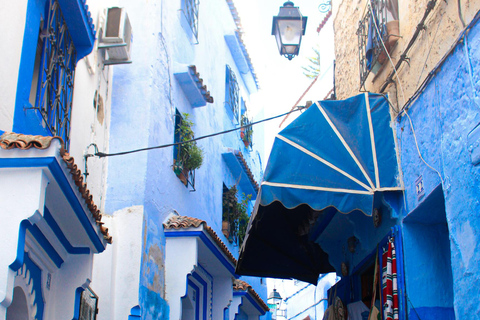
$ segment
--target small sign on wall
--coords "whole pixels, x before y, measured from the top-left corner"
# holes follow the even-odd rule
[[[425,192],[423,178],[423,176],[420,176],[416,179],[415,184],[416,190],[417,200],[419,200],[424,196]]]

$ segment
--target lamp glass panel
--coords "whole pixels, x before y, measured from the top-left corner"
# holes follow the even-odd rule
[[[278,20],[278,27],[280,32],[281,40],[284,45],[299,45],[301,39],[302,33],[302,20]]]
[[[282,54],[292,54],[297,55],[298,53],[298,46],[296,45],[284,45],[282,49]]]

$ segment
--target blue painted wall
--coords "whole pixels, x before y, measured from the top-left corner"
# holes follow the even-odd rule
[[[225,91],[225,65],[229,64],[237,74],[242,95],[248,100],[247,92],[224,39],[224,35],[235,30],[235,25],[225,0],[199,3],[199,35],[198,44],[193,44],[188,34],[181,25],[181,1],[122,1],[118,4],[126,9],[134,31],[132,47],[132,64],[114,66],[109,149],[109,153],[174,143],[175,108],[182,113],[188,113],[195,124],[193,128],[196,137],[233,128],[234,124],[231,120],[224,105]],[[256,176],[260,182],[260,161],[254,152],[248,152],[240,139],[239,131],[202,140],[197,143],[205,152],[203,165],[195,173],[195,193],[185,187],[173,172],[173,151],[171,147],[109,158],[107,188],[105,207],[108,215],[128,206],[144,205],[143,248],[140,282],[140,303],[143,319],[168,319],[168,307],[165,298],[165,283],[164,266],[165,238],[162,224],[168,215],[174,211],[182,215],[199,218],[206,221],[216,232],[234,256],[238,256],[238,246],[228,242],[221,232],[223,183],[230,186],[236,183],[221,156],[225,147],[241,150]],[[197,109],[192,107],[173,74],[179,65],[195,65],[204,83],[215,101]],[[261,286],[258,278],[246,279],[266,301],[266,286]],[[217,12],[212,20],[208,12]],[[157,302],[159,310],[154,306]]]
[[[435,306],[428,303],[435,298],[425,292],[425,285],[438,295],[437,290],[448,295],[450,288],[450,269],[452,273],[451,278],[455,315],[456,319],[471,319],[480,317],[480,307],[478,303],[478,288],[480,284],[480,259],[477,253],[480,248],[480,219],[478,213],[480,209],[480,166],[472,165],[470,152],[471,148],[467,142],[469,133],[480,121],[480,103],[478,93],[480,86],[479,56],[477,53],[480,46],[480,27],[478,22],[466,36],[464,41],[459,43],[408,111],[413,123],[419,147],[425,161],[439,172],[441,176],[422,162],[417,152],[412,129],[407,116],[398,119],[397,128],[406,193],[407,212],[412,212],[425,198],[418,199],[415,193],[415,181],[421,175],[424,181],[426,198],[441,183],[443,190],[447,229],[445,225],[422,225],[409,222],[407,216],[404,226],[404,238],[406,261],[406,280],[409,284],[407,293],[414,302],[417,313],[409,311],[410,318],[433,319],[449,319],[453,318],[449,303],[437,297]],[[448,252],[445,242],[448,231],[451,268],[448,267]],[[418,214],[428,217],[433,213],[427,208]],[[433,270],[427,267],[432,260],[439,262]]]
[[[24,34],[20,65],[17,83],[16,99],[15,104],[14,119],[12,131],[18,133],[51,136],[47,129],[42,126],[43,122],[42,118],[39,112],[30,108],[34,107],[29,103],[29,99],[32,82],[36,52],[40,27],[40,23],[41,19],[45,19],[47,7],[46,0],[29,0],[27,6],[27,13],[25,30]]]

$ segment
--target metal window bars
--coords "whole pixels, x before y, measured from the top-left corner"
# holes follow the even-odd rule
[[[199,4],[199,0],[183,0],[182,3],[182,9],[194,36],[197,41],[198,41],[198,20]]]
[[[64,141],[66,150],[69,148],[70,136],[71,115],[76,61],[76,51],[57,0],[52,0],[49,7],[48,14],[48,21],[45,29],[46,34],[43,42],[43,46],[38,88],[37,93],[36,108],[44,120],[45,127],[49,130],[52,135],[61,137]]]
[[[239,111],[240,107],[239,102],[239,86],[235,75],[232,69],[227,64],[226,71],[226,93],[225,102],[230,108],[233,114],[234,120],[238,122],[239,116]]]
[[[195,185],[195,170],[190,170],[185,168],[180,155],[181,151],[181,145],[173,145],[173,156],[174,162],[173,167],[173,171],[182,182],[185,186],[187,188],[192,192],[196,192]],[[183,120],[181,113],[177,109],[175,115],[175,124],[174,139],[174,143],[178,143],[181,142],[181,135],[179,130]]]
[[[372,70],[379,64],[383,64],[386,59],[386,55],[383,43],[387,43],[388,38],[387,27],[387,0],[370,0],[365,16],[359,21],[359,25],[357,30],[359,53],[360,91],[366,91],[365,84],[367,78]]]

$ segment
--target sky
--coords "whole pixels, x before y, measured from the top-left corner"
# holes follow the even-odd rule
[[[317,33],[317,28],[325,16],[318,8],[321,0],[294,0],[294,5],[299,8],[302,15],[307,17],[307,23],[305,35],[303,36],[299,55],[290,60],[280,55],[276,44],[275,37],[271,34],[273,17],[279,14],[279,7],[283,5],[284,1],[235,0],[235,5],[239,13],[244,32],[243,38],[250,56],[259,81],[260,89],[257,94],[252,95],[250,106],[253,110],[253,116],[259,115],[257,119],[263,119],[290,111],[297,101],[307,89],[312,81],[303,74],[302,66],[308,65],[308,57],[314,56],[313,47],[319,48],[321,55],[321,77],[309,91],[303,100],[299,105],[304,105],[307,100],[313,101],[322,100],[333,87],[333,35],[332,18],[330,18],[329,23],[321,32]],[[279,125],[283,118],[270,121],[265,124],[265,154],[262,158],[265,166],[275,136],[280,130]],[[287,121],[282,125],[282,129],[300,113],[296,112],[289,116]]]
[[[249,107],[253,109],[253,115],[257,120],[270,117],[290,111],[296,102],[313,81],[305,76],[301,67],[308,65],[308,57],[313,55],[313,46],[319,48],[321,57],[321,64],[320,77],[299,105],[304,106],[306,100],[314,101],[323,100],[333,87],[333,61],[334,57],[333,40],[333,18],[331,18],[321,32],[317,34],[317,28],[326,15],[320,12],[318,7],[322,0],[295,0],[293,4],[299,8],[302,15],[308,17],[305,35],[302,40],[299,56],[290,61],[279,54],[275,39],[271,34],[273,16],[278,15],[279,7],[283,5],[284,1],[235,0],[235,5],[239,13],[244,32],[243,39],[250,56],[259,81],[260,88],[259,92],[253,95]],[[276,134],[280,131],[279,125],[283,118],[265,123],[264,130],[265,135],[264,139],[265,153],[262,157],[265,166]],[[293,281],[268,279],[267,283],[269,294],[275,287],[284,298],[289,296],[296,292],[299,288],[294,286]],[[295,111],[282,126],[283,128],[301,113]]]

